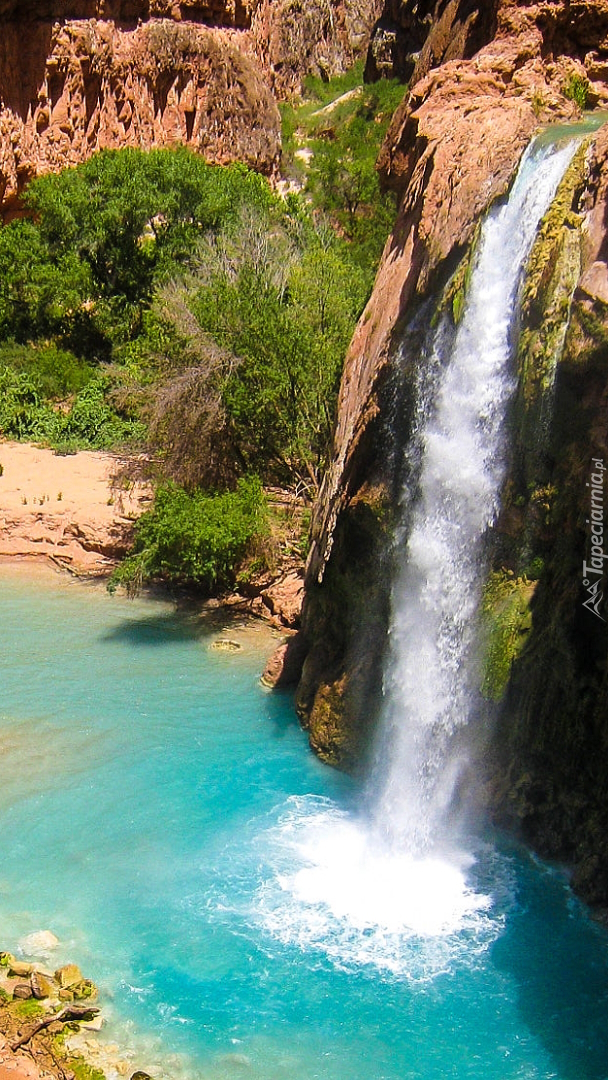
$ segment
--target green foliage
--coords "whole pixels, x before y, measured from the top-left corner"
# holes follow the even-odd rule
[[[565,97],[575,102],[581,110],[585,110],[587,106],[590,89],[590,84],[587,78],[576,73],[572,72],[567,78],[562,85],[562,92]]]
[[[266,180],[242,167],[216,168],[185,149],[145,152],[127,149],[99,153],[78,168],[38,178],[29,187],[24,200],[36,219],[15,222],[0,231],[0,341],[14,339],[18,344],[53,336],[85,359],[109,358],[113,347],[131,339],[140,332],[144,308],[149,304],[155,285],[189,259],[202,235],[234,218],[243,204],[266,209],[275,201]]]
[[[364,60],[360,60],[346,72],[328,80],[311,74],[305,78],[303,86],[305,99],[319,105],[325,105],[331,103],[338,97],[358,87],[363,84]]]
[[[290,244],[287,233],[276,233],[273,242],[285,251],[281,275],[276,275],[277,259],[255,259],[256,243],[245,223],[241,231],[230,236],[230,258],[214,259],[211,251],[199,274],[208,281],[188,298],[200,327],[235,358],[221,384],[221,402],[235,454],[247,470],[259,470],[288,483],[293,474],[317,482],[329,446],[344,355],[366,296],[364,276],[344,258],[339,247],[313,233],[302,245]],[[226,257],[226,242],[219,245]],[[265,233],[263,224],[256,235]]]
[[[93,378],[75,397],[69,410],[55,409],[45,397],[42,380],[35,371],[22,371],[6,366],[0,369],[0,433],[3,437],[18,440],[28,439],[45,443],[63,449],[105,449],[140,441],[145,437],[145,426],[140,422],[120,414],[107,402],[106,395],[108,380],[102,377]]]
[[[0,343],[0,370],[5,367],[17,372],[28,373],[35,377],[41,393],[44,398],[61,401],[77,393],[84,388],[94,373],[93,367],[70,352],[59,348],[54,344],[45,344],[41,346],[21,345],[13,341]]]
[[[216,494],[200,491],[190,494],[173,484],[161,487],[157,492],[153,508],[142,515],[135,525],[136,535],[133,552],[112,575],[110,589],[123,584],[131,594],[136,592],[143,582],[157,579],[197,586],[211,592],[233,583],[239,565],[255,538],[262,536],[266,530],[266,505],[259,478],[250,476],[241,478],[235,490]]]
[[[160,324],[149,318],[149,308],[157,286],[187,265],[204,236],[236,220],[244,204],[266,214],[279,203],[264,179],[242,167],[216,168],[188,150],[142,152],[129,149],[118,152],[102,152],[77,168],[35,180],[24,197],[34,219],[18,221],[0,230],[0,430],[6,437],[46,441],[55,446],[108,448],[131,441],[140,443],[145,433],[141,419],[137,421],[138,396],[135,391],[125,407],[125,381],[116,365],[99,377],[99,363],[113,358],[132,364],[131,382],[149,385],[156,375],[152,350],[163,356],[167,342],[158,332]],[[145,350],[137,346],[153,327],[158,340],[147,340]],[[55,407],[54,403],[72,399],[70,409]],[[115,401],[117,389],[124,400],[119,408]]]
[[[349,238],[351,257],[366,274],[369,289],[385,242],[394,222],[396,206],[393,194],[381,192],[375,165],[389,122],[404,93],[404,86],[394,81],[383,80],[371,86],[364,86],[362,65],[356,65],[349,73],[327,82],[312,78],[305,81],[304,101],[298,107],[291,104],[282,108],[284,153],[283,168],[288,174],[305,183],[305,192],[319,211],[329,215],[341,234]],[[295,155],[299,145],[307,147],[313,154],[307,176]]]
[[[38,1019],[45,1015],[45,1009],[39,1002],[33,999],[25,999],[27,1000],[15,1001],[10,1004],[10,1010],[13,1015],[19,1019],[29,1020],[32,1019]]]
[[[486,640],[485,656],[481,692],[489,700],[499,702],[505,691],[513,663],[522,650],[532,625],[529,603],[535,587],[525,578],[516,578],[501,572],[491,574],[485,589],[482,604],[482,619]]]

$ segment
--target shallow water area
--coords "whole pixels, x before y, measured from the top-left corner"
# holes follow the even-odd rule
[[[420,875],[406,857],[393,858],[360,822],[357,793],[349,781],[315,760],[294,717],[291,697],[265,692],[258,682],[273,637],[265,629],[243,632],[243,649],[229,653],[209,647],[223,632],[160,600],[127,601],[95,587],[31,568],[0,567],[0,945],[17,951],[24,936],[48,928],[61,942],[45,963],[74,960],[100,985],[113,1019],[101,1038],[130,1063],[157,1076],[195,1076],[205,1080],[425,1080],[446,1077],[500,1080],[607,1080],[608,937],[569,893],[564,875],[539,863],[521,849],[488,841],[475,849],[475,864],[440,861]]]

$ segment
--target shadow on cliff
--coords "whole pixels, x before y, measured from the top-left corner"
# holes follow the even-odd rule
[[[497,969],[514,982],[518,1010],[531,1034],[550,1056],[560,1080],[606,1080],[608,1054],[608,933],[590,920],[586,925],[578,914],[579,905],[566,886],[561,875],[549,868],[538,867],[529,855],[519,879],[517,911],[510,917],[506,931],[493,947],[492,959]]]
[[[38,95],[45,82],[47,60],[51,53],[51,43],[53,28],[52,22],[33,22],[24,29],[23,24],[14,22],[0,24],[0,101],[25,123],[29,111],[33,111],[38,103]]]

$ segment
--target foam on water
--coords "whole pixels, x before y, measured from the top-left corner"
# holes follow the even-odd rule
[[[453,852],[450,859],[437,857],[419,858],[406,851],[396,852],[367,823],[325,798],[293,797],[282,810],[275,825],[259,835],[257,850],[261,856],[262,878],[257,890],[257,914],[266,930],[282,942],[321,951],[339,966],[371,965],[384,972],[416,982],[425,981],[453,969],[464,957],[469,964],[473,954],[484,952],[504,927],[505,897],[509,893],[507,867],[493,863],[494,889],[500,884],[501,902],[497,908],[489,895],[475,890],[469,882],[476,861],[471,854]]]

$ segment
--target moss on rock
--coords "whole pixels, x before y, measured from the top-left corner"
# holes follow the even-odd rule
[[[503,571],[491,573],[485,588],[482,603],[482,633],[485,643],[481,690],[484,697],[496,703],[501,700],[506,689],[512,665],[521,652],[532,627],[530,604],[536,585],[525,577],[519,578]]]

